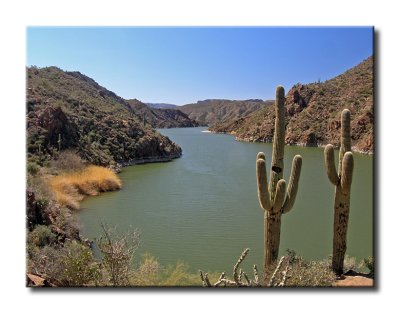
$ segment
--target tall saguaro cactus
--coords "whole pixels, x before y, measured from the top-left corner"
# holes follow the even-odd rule
[[[342,111],[341,120],[341,136],[338,171],[336,172],[334,160],[334,147],[330,144],[327,145],[324,152],[325,158],[325,163],[328,177],[332,184],[336,186],[335,190],[334,211],[333,249],[332,264],[332,268],[337,274],[341,274],[343,271],[343,266],[346,249],[347,233],[350,205],[350,189],[352,181],[353,169],[354,166],[353,155],[351,151],[351,140],[350,133],[351,129],[350,122],[350,111],[346,109]]]
[[[264,210],[264,272],[265,276],[269,272],[271,265],[277,261],[279,250],[281,222],[281,215],[290,211],[294,204],[297,192],[302,163],[302,156],[296,155],[293,159],[291,173],[287,189],[287,193],[285,198],[286,186],[286,182],[283,178],[284,161],[285,119],[285,94],[283,86],[278,86],[276,92],[275,111],[276,109],[275,127],[273,143],[272,161],[271,164],[269,186],[267,178],[265,154],[261,152],[257,154],[256,171],[258,190],[258,196],[260,205]]]

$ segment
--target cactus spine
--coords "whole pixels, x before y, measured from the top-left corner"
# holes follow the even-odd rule
[[[293,159],[291,173],[287,189],[287,193],[285,198],[286,186],[286,182],[283,178],[284,159],[285,121],[284,117],[285,93],[283,87],[278,86],[276,90],[276,97],[275,106],[276,114],[272,156],[269,186],[267,178],[265,154],[260,151],[257,156],[256,169],[259,202],[262,209],[264,209],[264,273],[266,276],[273,264],[277,261],[279,250],[281,222],[281,215],[290,211],[294,204],[297,192],[302,163],[302,156],[296,155]]]
[[[350,122],[350,111],[346,109],[342,111],[341,120],[341,137],[339,157],[338,173],[336,170],[334,160],[334,147],[330,144],[327,145],[324,152],[325,156],[325,162],[327,173],[329,179],[335,187],[334,216],[332,268],[337,274],[343,274],[343,265],[346,249],[346,240],[348,224],[350,204],[350,190],[352,179],[354,163],[353,159],[353,155],[351,151],[351,140],[350,133],[351,129]]]

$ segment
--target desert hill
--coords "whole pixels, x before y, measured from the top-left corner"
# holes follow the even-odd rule
[[[199,124],[211,126],[220,121],[229,121],[246,116],[274,102],[272,101],[265,101],[257,99],[243,100],[210,99],[206,100],[196,102],[198,103],[189,104],[179,107],[180,110],[188,115],[190,119],[196,120]]]
[[[321,146],[331,143],[338,147],[340,136],[340,114],[345,107],[351,111],[352,142],[353,150],[372,154],[374,147],[373,125],[374,121],[373,98],[373,58],[372,56],[340,75],[327,81],[308,84],[297,84],[288,91],[286,97],[286,145]],[[274,106],[268,106],[245,117],[216,124],[209,129],[213,131],[235,134],[237,140],[256,142],[271,142],[273,138],[274,120]]]
[[[50,157],[59,150],[74,149],[86,160],[93,164],[108,165],[117,163],[126,164],[140,160],[166,160],[181,156],[181,148],[167,138],[158,133],[150,124],[144,125],[142,119],[133,112],[129,104],[122,98],[98,84],[92,79],[78,72],[67,72],[55,67],[38,68],[31,67],[27,69],[27,146],[28,158],[40,155]]]

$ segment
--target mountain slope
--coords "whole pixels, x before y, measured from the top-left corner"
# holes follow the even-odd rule
[[[374,119],[373,104],[373,58],[369,57],[361,63],[340,75],[323,83],[297,84],[290,89],[286,96],[286,144],[310,146],[322,146],[330,143],[339,146],[340,134],[340,113],[345,108],[351,110],[352,142],[354,150],[367,153],[373,152],[374,145],[373,128]],[[246,117],[217,124],[209,129],[213,131],[229,133],[236,135],[237,140],[264,142],[271,142],[273,138],[274,122],[274,105],[260,110]]]
[[[184,113],[179,110],[174,108],[166,109],[162,109],[152,108],[136,99],[126,100],[133,112],[143,120],[147,123],[156,128],[188,127],[194,127],[199,126],[197,122],[191,119]]]
[[[65,72],[55,67],[41,68],[32,67],[27,69],[27,143],[28,157],[35,155],[42,155],[50,157],[60,149],[76,149],[83,158],[94,164],[107,165],[117,163],[126,164],[133,163],[139,160],[166,160],[181,156],[181,148],[157,132],[149,125],[144,126],[140,118],[135,115],[126,101],[112,92],[99,85],[92,79],[78,72]]]
[[[263,101],[258,99],[242,100],[208,99],[210,100],[199,101],[193,104],[189,104],[179,107],[180,110],[188,115],[192,119],[196,120],[200,125],[211,125],[224,120],[232,120],[246,116],[258,110],[263,108],[267,105],[273,103],[272,101]]]

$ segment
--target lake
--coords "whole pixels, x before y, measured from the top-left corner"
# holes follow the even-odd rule
[[[82,210],[77,213],[83,235],[91,239],[101,235],[101,222],[116,226],[121,233],[131,226],[140,229],[142,243],[138,253],[148,252],[156,257],[163,266],[181,260],[187,263],[192,271],[202,270],[231,272],[234,264],[244,248],[250,248],[250,253],[245,262],[247,271],[255,262],[261,270],[263,263],[263,212],[258,203],[255,172],[256,155],[260,150],[266,153],[268,173],[273,144],[237,142],[233,136],[206,132],[206,128],[178,128],[158,130],[183,148],[183,156],[170,162],[139,165],[124,168],[120,175],[124,185],[120,191],[104,193],[98,196],[86,198],[81,204]],[[284,177],[288,182],[293,155],[300,154],[304,158],[298,193],[294,208],[282,217],[280,254],[285,254],[287,249],[292,249],[307,259],[322,259],[331,254],[332,244],[334,187],[329,181],[326,175],[322,148],[286,146]],[[351,199],[347,254],[359,260],[373,254],[373,156],[354,153],[355,159]]]

